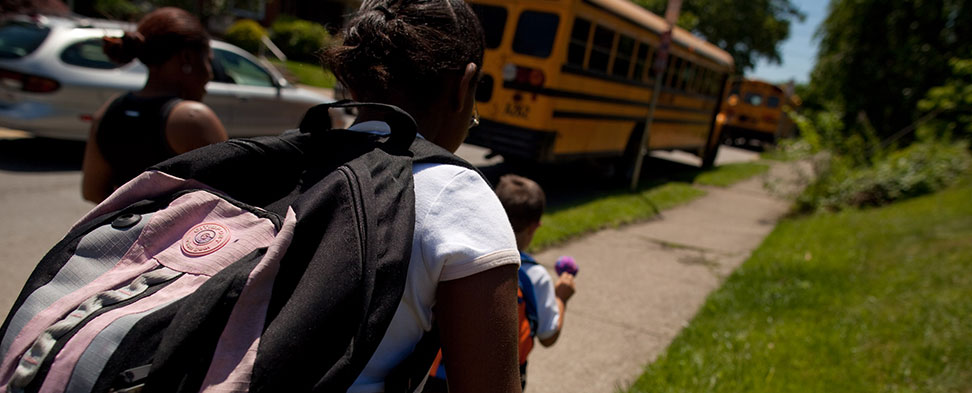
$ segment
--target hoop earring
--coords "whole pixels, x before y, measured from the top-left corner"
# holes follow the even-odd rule
[[[191,74],[192,72],[192,66],[188,64],[184,64],[182,67],[182,70],[184,74]]]

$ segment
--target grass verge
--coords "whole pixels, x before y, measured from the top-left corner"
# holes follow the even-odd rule
[[[783,221],[740,269],[730,276],[722,288],[712,294],[689,326],[683,330],[661,357],[648,367],[628,392],[955,392],[972,390],[972,266],[972,184],[967,175],[960,184],[941,192],[879,208],[826,213]]]
[[[542,225],[537,231],[529,249],[534,252],[563,242],[581,235],[602,229],[640,221],[656,216],[659,212],[693,200],[704,195],[704,191],[694,188],[692,184],[708,185],[726,187],[751,177],[767,172],[770,166],[764,163],[748,162],[723,165],[706,171],[692,170],[671,174],[670,179],[646,185],[637,193],[632,193],[622,189],[594,196],[563,206],[551,206],[542,218]]]
[[[322,66],[313,64],[287,60],[285,64],[286,68],[298,79],[297,83],[324,88],[333,88],[336,82],[334,75],[328,71],[324,70]],[[270,61],[279,66],[282,62],[275,60]]]
[[[537,231],[530,248],[533,252],[580,235],[608,227],[612,227],[653,217],[663,210],[687,202],[704,195],[704,191],[694,188],[687,183],[673,182],[647,187],[636,193],[619,191],[574,203],[570,205],[552,209],[542,217],[542,225]]]
[[[744,162],[742,163],[733,163],[716,167],[711,170],[700,173],[694,180],[696,184],[727,187],[738,182],[769,171],[770,166],[766,164],[757,162]]]

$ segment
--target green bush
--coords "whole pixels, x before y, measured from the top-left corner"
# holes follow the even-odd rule
[[[94,8],[98,13],[107,18],[111,19],[131,21],[136,21],[147,11],[127,0],[95,0],[94,4]]]
[[[955,182],[968,170],[972,162],[966,141],[952,143],[934,140],[915,143],[905,149],[882,156],[873,166],[860,166],[847,156],[835,155],[819,171],[818,180],[807,188],[797,201],[797,207],[799,211],[838,210],[849,207],[880,206],[888,203],[937,191]]]
[[[241,19],[233,23],[228,29],[224,37],[226,41],[252,53],[256,54],[262,44],[260,39],[267,34],[266,30],[256,21],[248,19]]]
[[[919,134],[931,135],[942,137],[954,137],[968,139],[972,139],[972,59],[953,58],[949,61],[953,73],[944,85],[932,88],[928,92],[924,99],[918,102],[918,108],[932,118],[918,126]]]
[[[270,26],[271,37],[274,43],[286,54],[289,59],[301,61],[311,61],[316,62],[318,53],[328,42],[330,37],[325,28],[320,24],[305,20],[289,18],[280,18]]]

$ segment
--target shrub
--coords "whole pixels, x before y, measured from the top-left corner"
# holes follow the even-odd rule
[[[261,39],[266,34],[266,30],[256,21],[248,19],[242,19],[235,22],[228,28],[224,38],[226,41],[252,53],[256,54],[262,44]]]
[[[951,143],[933,140],[915,143],[905,149],[883,156],[872,166],[858,166],[846,156],[836,155],[827,161],[823,168],[818,168],[819,178],[798,198],[797,207],[799,211],[836,210],[852,207],[876,206],[937,191],[955,182],[968,170],[972,162],[966,141]]]
[[[952,75],[944,85],[932,88],[928,92],[923,100],[918,102],[918,110],[925,111],[930,120],[918,126],[919,133],[941,137],[954,137],[968,139],[972,139],[972,59],[964,59],[954,58],[949,61],[952,69]]]
[[[289,18],[280,18],[270,26],[271,37],[274,43],[292,60],[317,62],[317,54],[328,42],[330,37],[325,28],[320,24],[305,20]]]
[[[147,11],[127,0],[95,0],[94,4],[94,8],[98,13],[107,18],[112,19],[131,21],[136,21]]]

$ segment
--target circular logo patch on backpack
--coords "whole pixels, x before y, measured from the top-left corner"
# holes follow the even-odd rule
[[[218,250],[228,243],[230,239],[230,234],[228,228],[216,223],[204,223],[196,225],[192,228],[183,236],[181,246],[182,250],[186,255],[196,257],[210,254]]]

